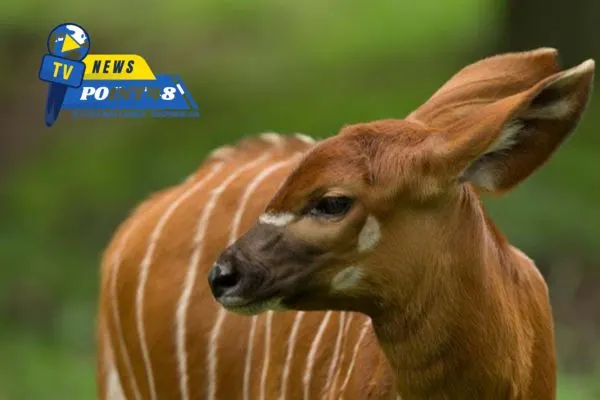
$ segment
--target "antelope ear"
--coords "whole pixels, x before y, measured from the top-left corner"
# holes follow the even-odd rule
[[[531,88],[544,79],[560,71],[557,60],[558,52],[552,48],[540,48],[532,51],[511,53],[498,55],[481,60],[464,68],[456,74],[420,107],[408,116],[406,120],[415,120],[431,127],[443,130],[449,125],[475,112],[486,105]]]
[[[551,75],[529,89],[478,108],[476,112],[464,117],[449,126],[443,144],[444,162],[463,181],[467,181],[484,190],[492,192],[501,192],[511,189],[525,179],[550,158],[552,154],[574,129],[587,106],[593,82],[595,63],[590,59],[573,68]]]

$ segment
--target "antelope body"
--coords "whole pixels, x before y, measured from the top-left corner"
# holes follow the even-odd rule
[[[98,324],[98,385],[100,398],[115,399],[418,399],[555,399],[556,374],[554,336],[546,284],[531,260],[509,244],[485,214],[477,193],[508,191],[541,166],[574,128],[587,103],[594,71],[593,60],[560,72],[553,48],[491,57],[463,69],[405,120],[387,120],[347,126],[337,135],[314,145],[305,136],[264,135],[215,152],[186,182],[163,191],[141,204],[117,231],[103,258]]]

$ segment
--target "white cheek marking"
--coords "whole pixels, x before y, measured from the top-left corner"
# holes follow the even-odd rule
[[[293,214],[285,212],[277,214],[266,213],[262,214],[259,218],[259,222],[264,224],[275,225],[273,226],[283,227],[287,225],[295,218]]]
[[[343,291],[351,288],[357,285],[360,281],[362,277],[363,273],[361,268],[353,266],[344,269],[335,275],[332,281],[331,286],[334,291]]]
[[[379,241],[381,236],[380,226],[377,220],[373,216],[369,215],[365,223],[363,228],[360,233],[358,239],[358,252],[364,252],[373,249]]]

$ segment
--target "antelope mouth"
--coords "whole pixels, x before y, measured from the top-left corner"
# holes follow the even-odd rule
[[[221,305],[227,310],[234,313],[247,316],[256,315],[269,310],[276,311],[285,311],[286,309],[282,304],[282,299],[277,297],[268,299],[254,300],[249,300],[236,296],[232,296],[230,297],[223,297],[218,300]]]

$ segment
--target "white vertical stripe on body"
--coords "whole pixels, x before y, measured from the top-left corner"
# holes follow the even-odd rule
[[[341,374],[345,359],[347,346],[348,333],[351,326],[352,321],[355,314],[351,312],[344,328],[343,339],[344,337],[343,344],[341,351],[339,361],[333,381],[330,386],[329,390],[337,390],[337,383]]]
[[[326,312],[322,321],[318,329],[314,339],[311,345],[307,359],[306,369],[303,378],[303,399],[308,400],[310,395],[310,387],[312,376],[312,371],[315,361],[316,356],[319,346],[320,342],[331,317],[332,311]]]
[[[254,341],[257,325],[258,320],[258,316],[254,315],[251,320],[251,326],[249,331],[249,335],[247,349],[246,353],[244,374],[243,387],[243,400],[250,400],[250,386],[251,368],[253,352]]]
[[[119,309],[117,287],[119,271],[120,271],[122,254],[128,242],[130,237],[140,224],[139,216],[138,220],[134,220],[127,228],[120,240],[119,245],[115,252],[112,262],[112,267],[110,281],[110,291],[112,315],[120,350],[122,354],[124,365],[125,363],[126,373],[130,376],[133,395],[135,400],[140,400],[141,396],[138,384],[134,374],[129,353],[124,340]],[[153,208],[163,203],[160,200]],[[172,195],[167,198],[171,200]]]
[[[265,325],[265,344],[263,362],[260,385],[260,400],[265,400],[266,392],[266,385],[268,374],[269,367],[270,363],[271,345],[271,337],[273,314],[275,313],[271,310],[266,312]]]
[[[341,348],[342,341],[344,336],[346,312],[340,312],[338,332],[333,353],[324,387],[323,392],[325,395],[329,391],[332,386],[334,374],[337,369]]]
[[[127,400],[123,392],[118,375],[118,374],[114,365],[110,365],[110,371],[107,377],[106,386],[106,400]]]
[[[136,316],[138,333],[140,340],[140,344],[149,387],[149,395],[151,400],[156,400],[156,393],[152,367],[145,335],[143,308],[144,297],[146,285],[152,260],[157,243],[160,238],[162,231],[168,220],[178,207],[188,198],[201,188],[207,180],[211,178],[216,172],[222,168],[222,164],[218,164],[213,167],[208,175],[183,192],[167,209],[164,214],[160,218],[151,235],[149,245],[141,264],[140,269],[140,274],[136,296]]]
[[[339,397],[342,397],[352,375],[353,370],[361,344],[367,332],[371,325],[371,320],[367,319],[363,325],[353,351],[352,358],[348,368],[346,376],[343,382],[339,392]]]
[[[175,330],[176,336],[175,340],[178,370],[180,382],[180,394],[183,399],[187,399],[189,396],[187,382],[188,378],[187,373],[185,338],[185,311],[180,306],[188,300],[189,300],[190,292],[186,291],[187,286],[184,286],[184,290],[178,302],[175,317]],[[224,164],[220,163],[213,166],[208,174],[201,179],[192,187],[193,191],[192,194],[199,190],[223,168]],[[189,278],[190,270],[188,268],[184,283],[186,285]]]
[[[278,170],[294,162],[299,157],[300,152],[287,159],[275,163],[265,169],[253,179],[246,189],[242,196],[239,206],[233,219],[231,233],[230,231],[229,245],[231,245],[238,237],[242,219],[248,203],[252,197],[259,185],[272,174]],[[257,321],[257,317],[253,316],[251,322],[246,353],[243,386],[243,400],[249,400],[250,396],[250,379],[254,341]]]
[[[201,255],[209,220],[209,214],[207,210],[212,211],[216,205],[219,198],[225,191],[229,185],[243,173],[268,160],[271,154],[266,153],[241,166],[228,176],[218,187],[213,190],[205,208],[205,213],[199,222],[194,243],[195,251],[190,262],[189,271],[194,271],[190,275],[189,280],[186,280],[186,287],[190,293],[193,287],[195,280],[197,268]],[[207,388],[207,399],[212,400],[216,398],[217,381],[218,347],[218,340],[226,315],[226,310],[220,306],[216,320],[210,335],[207,352],[208,375]],[[185,315],[189,302],[189,297],[182,305],[184,317],[183,325],[183,330],[185,330]]]
[[[283,371],[280,389],[280,393],[279,400],[285,400],[287,388],[287,385],[291,368],[293,359],[296,341],[301,322],[305,314],[302,310],[296,313],[288,341],[287,353]]]

